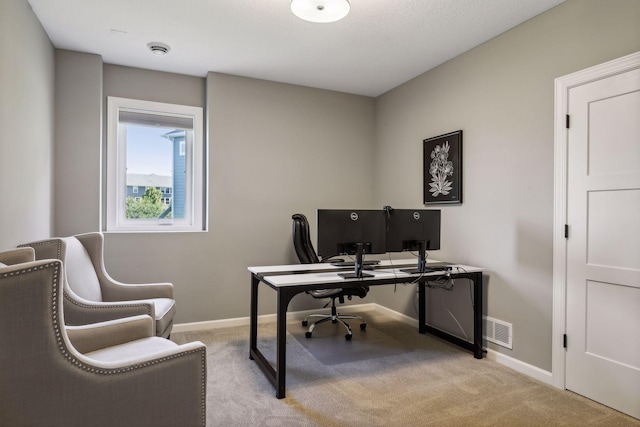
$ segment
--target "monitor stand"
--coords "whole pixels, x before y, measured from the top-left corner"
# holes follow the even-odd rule
[[[363,272],[363,263],[364,243],[356,243],[356,259],[354,263],[354,273],[339,273],[339,276],[345,279],[350,279],[368,277],[374,277],[373,274]]]
[[[427,262],[426,261],[426,242],[421,240],[418,244],[418,263],[416,268],[412,268],[402,269],[400,271],[411,274],[426,273],[424,272],[434,271],[427,267],[426,266]]]

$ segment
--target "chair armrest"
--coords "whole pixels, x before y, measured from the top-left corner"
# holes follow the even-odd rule
[[[315,290],[307,291],[308,294],[317,299],[328,298],[339,295],[343,292],[343,288],[331,288],[333,289],[329,289]]]
[[[113,320],[81,326],[66,326],[68,337],[74,347],[81,353],[85,353],[135,340],[154,336],[154,322],[150,316],[144,315]]]
[[[140,300],[160,298],[166,298],[173,299],[173,284],[169,283],[130,284],[122,283],[112,279],[104,272],[103,274],[97,273],[101,283],[102,295],[104,301],[121,301]]]
[[[345,262],[345,259],[343,258],[334,258],[335,255],[331,255],[333,256],[324,257],[320,259],[321,264],[322,263],[341,262]]]
[[[0,263],[7,265],[11,265],[35,261],[35,252],[33,248],[29,247],[25,247],[23,248],[13,249],[8,251],[0,252]]]
[[[143,301],[135,301],[101,302],[87,301],[65,289],[64,294],[64,311],[65,323],[68,325],[85,325],[141,315],[146,315],[155,320],[155,308],[153,302]]]

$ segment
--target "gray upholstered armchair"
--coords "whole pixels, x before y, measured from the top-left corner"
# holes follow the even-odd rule
[[[206,422],[206,348],[200,341],[181,345],[153,335],[154,321],[146,315],[75,327],[65,325],[62,294],[63,263],[58,260],[33,261],[33,250],[20,249],[7,253],[0,253],[0,383],[0,425],[80,426],[204,426]]]
[[[175,310],[175,301],[173,297],[173,285],[169,283],[139,284],[134,285],[121,283],[111,278],[105,269],[103,258],[103,233],[95,232],[68,237],[51,239],[23,244],[18,247],[32,247],[35,251],[36,259],[58,259],[64,262],[66,274],[64,290],[65,320],[68,325],[80,325],[142,314],[150,315],[155,320],[155,335],[168,338],[172,329]]]

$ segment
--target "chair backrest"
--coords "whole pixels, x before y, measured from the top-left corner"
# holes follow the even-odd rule
[[[91,301],[99,302],[103,301],[100,283],[94,265],[90,256],[83,244],[76,237],[68,237],[63,239],[62,254],[61,258],[65,266],[67,284],[72,291],[82,298]]]
[[[48,259],[60,259],[64,264],[64,269],[66,274],[65,289],[70,290],[74,294],[88,301],[99,302],[103,302],[102,292],[99,279],[92,258],[84,244],[74,236],[62,238],[55,238],[19,245],[19,247],[29,247],[35,249],[35,259],[39,260]],[[100,257],[102,253],[98,253],[94,256]]]
[[[0,354],[0,411],[1,425],[26,425],[32,423],[20,419],[20,414],[29,411],[33,412],[37,401],[38,410],[46,413],[49,407],[44,391],[61,390],[65,383],[63,378],[59,378],[57,366],[64,366],[66,362],[73,367],[72,355],[66,344],[62,323],[60,278],[63,273],[61,261],[49,259],[20,264],[0,269],[0,321],[3,326],[0,330],[0,340],[2,347]],[[69,356],[65,362],[65,354]]]
[[[59,320],[61,308],[60,299],[60,276],[62,272],[62,262],[50,259],[17,264],[0,268],[0,319],[4,327],[0,329],[2,348],[0,360],[0,371],[3,375],[8,374],[11,368],[5,364],[12,358],[18,363],[21,359],[26,367],[30,365],[25,361],[31,359],[40,366],[49,355],[60,351],[56,343],[56,331],[52,324],[59,329],[60,324]]]
[[[292,216],[293,222],[292,236],[293,238],[293,245],[296,253],[299,259],[300,263],[305,264],[318,263],[319,259],[311,241],[308,222],[305,215],[301,214],[295,214]]]

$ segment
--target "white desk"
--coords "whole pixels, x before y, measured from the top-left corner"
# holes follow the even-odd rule
[[[482,343],[482,268],[462,265],[452,265],[451,276],[455,278],[468,278],[474,282],[474,342],[470,343],[447,333],[426,325],[426,282],[442,275],[442,272],[418,273],[413,274],[400,271],[401,268],[411,268],[416,266],[417,259],[404,259],[402,260],[384,260],[372,270],[366,270],[367,274],[372,272],[373,276],[356,279],[343,279],[337,273],[352,271],[353,268],[332,266],[331,264],[307,264],[249,267],[251,274],[250,354],[250,358],[256,362],[276,389],[276,397],[285,398],[286,354],[286,314],[288,305],[292,298],[299,293],[312,290],[382,285],[417,282],[419,298],[419,333],[429,332],[473,352],[475,358],[483,358]],[[277,292],[277,315],[276,336],[277,344],[275,369],[267,360],[257,347],[258,289],[260,282],[265,284]],[[438,261],[429,261],[428,266]]]

